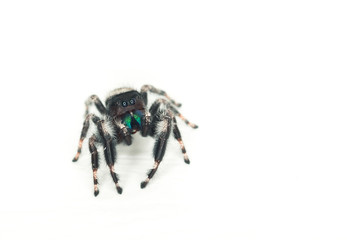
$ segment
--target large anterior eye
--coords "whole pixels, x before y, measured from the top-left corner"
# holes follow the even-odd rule
[[[130,99],[129,103],[131,104],[129,105],[134,105],[135,103],[135,99],[133,97],[132,99]]]
[[[122,101],[122,103],[121,103],[123,107],[126,107],[127,106],[127,102],[126,101]]]

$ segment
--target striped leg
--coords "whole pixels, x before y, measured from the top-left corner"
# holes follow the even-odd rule
[[[150,85],[146,85],[142,86],[141,90],[142,94],[144,92],[149,92],[147,91],[161,95],[166,97],[170,102],[171,103],[176,106],[179,107],[181,106],[181,104],[176,102],[176,101],[169,97],[167,93],[164,91],[156,88]]]
[[[185,118],[176,108],[172,106],[172,104],[165,99],[157,99],[153,104],[150,109],[151,112],[151,108],[152,109],[156,111],[157,111],[160,105],[160,104],[164,104],[167,108],[173,112],[175,116],[177,116],[183,120],[186,124],[195,129],[199,127],[197,125],[192,123]]]
[[[170,110],[177,116],[185,122],[186,124],[195,129],[199,127],[197,125],[192,123],[185,118],[182,114],[173,107],[171,106],[169,106]]]
[[[78,160],[81,153],[83,142],[87,134],[89,128],[89,124],[90,118],[94,115],[89,113],[89,107],[93,104],[95,105],[98,110],[101,114],[105,114],[106,113],[106,109],[100,100],[96,95],[92,95],[87,99],[85,103],[86,107],[85,117],[85,121],[84,121],[82,130],[78,146],[78,149],[76,154],[72,161],[75,162]]]
[[[157,132],[156,140],[153,151],[154,153],[154,159],[155,159],[153,168],[149,171],[148,176],[141,184],[141,188],[145,188],[150,180],[154,175],[158,169],[159,165],[162,160],[165,153],[166,148],[168,139],[170,135],[171,129],[171,124],[172,120],[170,116],[166,114],[167,115],[161,116],[157,115],[156,117],[160,118],[160,124],[161,128],[157,130],[158,134]]]
[[[104,120],[100,120],[98,117],[94,117],[93,120],[96,124],[99,132],[102,138],[103,143],[104,147],[104,153],[105,159],[110,170],[110,173],[114,182],[116,186],[117,191],[120,195],[122,193],[122,189],[119,184],[118,182],[119,180],[114,170],[114,165],[116,157],[116,154],[115,141],[107,130],[105,125]]]
[[[173,117],[173,132],[175,139],[179,142],[181,149],[182,152],[184,156],[184,159],[185,163],[190,164],[190,161],[186,152],[185,146],[184,146],[181,135],[179,129],[177,125],[177,122],[175,117]]]
[[[72,161],[75,162],[78,160],[82,149],[83,142],[87,134],[89,127],[89,122],[92,115],[90,114],[88,114],[85,119],[81,133],[79,142],[78,147],[77,153],[76,154]]]
[[[197,125],[190,122],[181,114],[179,114],[178,117],[182,119],[185,123],[194,129],[198,128],[198,126]]]
[[[105,114],[106,113],[106,109],[103,104],[100,100],[98,96],[94,95],[90,96],[85,102],[86,108],[85,116],[87,116],[89,113],[89,107],[93,104],[101,114]]]
[[[108,165],[110,170],[110,173],[114,182],[116,186],[117,192],[120,194],[122,194],[122,189],[119,184],[118,182],[119,180],[118,176],[115,172],[114,167],[114,163]]]
[[[91,159],[93,172],[94,190],[94,194],[96,197],[99,193],[98,184],[97,174],[97,171],[99,167],[99,161],[97,147],[96,149],[95,143],[97,140],[95,135],[94,135],[90,138],[89,139],[89,150],[91,154]]]

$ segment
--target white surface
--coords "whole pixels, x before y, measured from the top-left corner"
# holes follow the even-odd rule
[[[346,8],[341,1],[291,1],[286,3],[275,1],[177,1],[169,3],[162,1],[133,1],[129,3],[78,1],[49,2],[45,1],[2,1],[0,5],[1,123],[1,147],[0,238],[5,239],[261,239],[347,239],[346,153],[347,139],[346,88]],[[172,139],[160,169],[146,189],[140,189],[140,183],[153,163],[151,155],[153,140],[136,137],[132,147],[121,146],[117,148],[119,154],[116,166],[124,192],[118,195],[104,165],[100,174],[100,194],[96,199],[93,195],[92,175],[87,145],[78,163],[71,162],[76,150],[83,120],[84,100],[91,94],[97,94],[102,98],[113,88],[125,86],[140,88],[142,84],[151,84],[166,91],[175,99],[183,104],[181,111],[188,119],[200,126],[199,130],[192,130],[180,122],[180,128],[192,165],[185,165],[178,144]]]

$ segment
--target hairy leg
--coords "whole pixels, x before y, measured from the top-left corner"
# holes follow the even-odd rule
[[[199,127],[197,125],[192,123],[185,118],[170,102],[165,99],[157,99],[152,105],[150,109],[150,111],[152,114],[151,110],[155,112],[159,109],[161,105],[165,106],[168,109],[176,116],[177,116],[183,120],[186,124],[195,129]]]
[[[93,174],[94,190],[94,195],[96,196],[99,194],[98,183],[97,175],[97,171],[99,167],[99,161],[98,152],[96,147],[95,144],[97,141],[97,139],[95,135],[92,135],[90,139],[89,137],[89,150],[91,154],[91,158]]]
[[[178,103],[170,97],[168,95],[165,91],[161,90],[156,88],[151,85],[144,85],[143,87],[142,85],[141,92],[143,93],[147,93],[148,91],[154,93],[164,96],[174,105],[178,107],[182,106],[180,105],[182,104]]]
[[[82,129],[78,146],[77,152],[75,156],[72,161],[75,162],[78,160],[81,153],[83,142],[87,134],[89,127],[89,122],[92,116],[94,116],[94,115],[89,113],[89,109],[91,105],[95,105],[98,111],[103,115],[106,113],[106,109],[100,100],[98,96],[94,95],[92,95],[87,99],[85,103],[86,107],[85,118]]]
[[[95,105],[95,106],[99,112],[103,115],[106,114],[106,109],[105,107],[97,95],[92,95],[85,101],[86,109],[85,115],[86,117],[89,113],[89,109],[91,105]]]
[[[78,160],[81,153],[83,142],[87,134],[89,127],[90,123],[90,119],[92,116],[92,114],[88,114],[85,119],[81,133],[79,142],[77,152],[75,156],[72,161],[75,162]]]
[[[156,126],[155,125],[156,131],[156,141],[153,149],[154,159],[154,164],[153,168],[149,171],[148,176],[141,184],[141,188],[145,188],[156,172],[164,156],[167,144],[168,139],[170,135],[171,129],[171,124],[172,120],[170,116],[166,113],[159,112],[154,116],[160,119],[158,122],[155,122]]]
[[[104,153],[105,159],[110,170],[110,173],[114,182],[116,186],[117,191],[120,195],[122,193],[122,189],[119,184],[118,182],[119,180],[114,170],[114,165],[116,158],[116,147],[115,149],[116,142],[115,140],[107,129],[106,124],[104,120],[100,120],[98,117],[94,117],[96,118],[93,118],[93,121],[97,126],[98,131],[101,136],[103,145],[104,145]]]
[[[175,117],[173,117],[173,133],[175,138],[179,143],[181,150],[184,156],[184,159],[185,163],[189,164],[190,162],[190,161],[186,152],[186,150],[183,142],[182,139],[179,129],[177,125],[177,122]]]

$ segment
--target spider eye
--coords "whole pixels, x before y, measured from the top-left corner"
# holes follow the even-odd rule
[[[135,99],[133,97],[132,99],[130,99],[129,103],[131,104],[129,105],[134,105],[135,103]]]
[[[127,106],[127,102],[126,101],[122,101],[122,103],[121,103],[123,107],[126,107]]]

